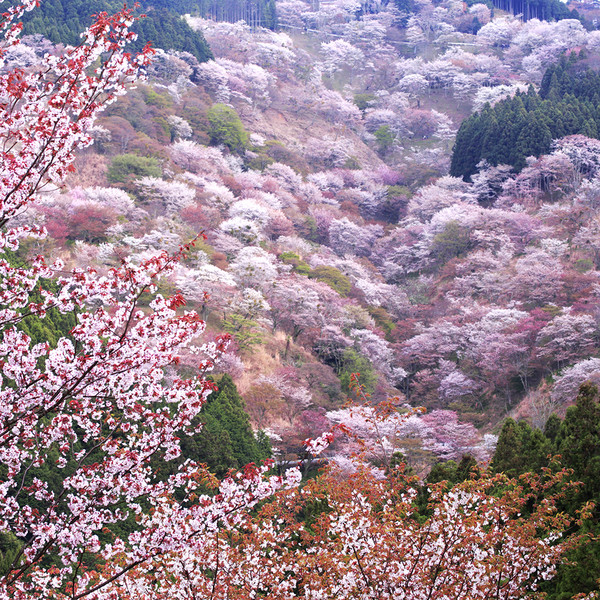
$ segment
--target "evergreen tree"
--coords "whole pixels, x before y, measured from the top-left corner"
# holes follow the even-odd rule
[[[560,417],[554,413],[552,413],[546,422],[544,430],[544,434],[552,444],[555,449],[556,446],[556,439],[558,435],[560,428],[562,424]]]
[[[452,460],[441,462],[434,464],[426,479],[426,483],[430,484],[445,481],[452,485],[466,481],[472,478],[474,471],[476,474],[479,470],[478,463],[472,455],[465,454],[458,463]]]
[[[525,166],[525,158],[529,156],[537,156],[548,153],[550,149],[552,138],[550,130],[538,113],[529,113],[526,118],[526,124],[521,127],[515,144],[515,158],[513,164],[519,170]]]
[[[517,423],[509,417],[504,422],[493,459],[491,465],[492,470],[498,473],[503,472],[510,476],[516,476],[526,472],[538,472],[548,464],[548,457],[552,452],[552,444],[540,430],[532,429],[524,420]]]
[[[231,469],[238,469],[251,462],[257,464],[270,457],[270,449],[264,439],[258,440],[253,433],[243,400],[239,394],[233,381],[229,375],[224,375],[218,383],[218,390],[210,395],[199,419],[204,424],[198,435],[182,437],[182,457],[206,464],[217,476],[222,477]]]
[[[600,496],[600,410],[598,388],[589,381],[581,386],[575,405],[569,408],[556,438],[559,453],[565,466],[573,469],[572,479],[583,484],[580,490],[569,499],[568,508],[572,514],[587,501],[594,501],[596,505],[592,521],[585,524],[581,532],[591,535],[591,540],[578,548],[567,557],[570,560],[560,567],[555,583],[554,597],[560,600],[568,600],[578,593],[587,593],[598,588],[598,579],[600,572]]]
[[[567,135],[580,134],[593,138],[600,138],[600,74],[588,69],[581,69],[578,56],[573,52],[568,58],[564,55],[556,64],[549,67],[542,78],[539,94],[530,86],[526,94],[517,93],[514,97],[500,101],[493,107],[487,105],[462,123],[457,134],[451,162],[450,175],[461,176],[467,181],[477,170],[477,164],[484,158],[490,165],[510,164],[519,172],[525,165],[525,159],[529,156],[539,156],[549,151],[552,139],[558,139]]]
[[[521,457],[519,453],[519,434],[517,424],[512,418],[507,418],[503,425],[498,440],[494,456],[491,465],[492,470],[497,473],[502,472],[512,476],[520,472],[521,466]]]
[[[482,154],[482,148],[486,145],[489,152],[493,147],[485,125],[487,114],[484,107],[484,112],[480,115],[477,113],[462,123],[457,134],[452,155],[450,171],[451,175],[458,176],[464,176],[466,180],[477,171],[477,165],[483,157]]]
[[[207,117],[210,125],[209,132],[212,143],[218,145],[222,144],[226,146],[233,152],[241,152],[248,146],[249,138],[238,115],[233,108],[224,104],[215,104],[208,110]]]
[[[581,386],[575,405],[569,408],[557,437],[558,450],[562,457],[565,465],[574,470],[574,479],[584,482],[584,497],[588,499],[600,497],[600,406],[598,402],[598,388],[590,382],[586,382]]]

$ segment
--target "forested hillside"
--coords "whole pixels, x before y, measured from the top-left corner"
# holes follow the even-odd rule
[[[90,13],[119,8],[107,1],[46,0],[23,16],[25,44],[2,46],[0,134],[3,164],[0,246],[0,600],[231,598],[498,598],[594,599],[598,588],[598,508],[600,331],[600,34],[551,3],[501,6],[525,14],[523,20],[479,2],[303,0],[144,2],[135,49],[152,39],[157,52],[129,59],[104,36],[124,37],[130,14],[100,21],[93,38],[61,59],[65,43],[77,43]],[[106,104],[93,124],[88,116]]]
[[[500,164],[511,165],[518,173],[526,164],[526,159],[531,156],[537,157],[550,152],[552,141],[569,135],[580,134],[589,138],[598,139],[600,128],[600,75],[585,65],[583,57],[574,53],[567,59],[564,55],[556,65],[551,65],[544,74],[538,94],[531,86],[526,94],[518,92],[514,97],[500,101],[492,107],[488,105],[465,121],[459,130],[456,138],[450,170],[451,175],[469,178],[475,173],[481,161],[494,166]]]
[[[239,384],[254,425],[285,439],[279,450],[295,454],[303,438],[320,432],[349,391],[351,373],[360,371],[363,384],[374,397],[400,396],[433,412],[422,418],[420,441],[406,448],[408,460],[419,470],[438,456],[457,458],[466,449],[484,457],[494,423],[524,400],[524,415],[540,393],[550,412],[575,397],[576,383],[562,391],[562,381],[583,381],[597,341],[593,283],[598,261],[595,236],[595,203],[589,199],[597,167],[595,141],[584,136],[579,125],[559,132],[565,101],[582,103],[577,115],[594,102],[596,36],[574,21],[520,23],[504,17],[493,20],[487,7],[423,9],[409,17],[403,29],[394,5],[371,7],[371,14],[360,18],[343,3],[321,7],[283,2],[277,8],[284,22],[320,26],[322,39],[191,17],[190,23],[207,38],[217,59],[200,64],[177,54],[160,53],[149,70],[150,81],[125,95],[99,122],[94,149],[79,156],[80,175],[60,194],[47,198],[39,212],[56,244],[54,252],[70,251],[76,263],[101,261],[122,246],[134,254],[160,248],[173,249],[201,230],[208,238],[179,268],[174,283],[215,330],[231,333],[237,349],[223,369]],[[460,149],[474,120],[489,132],[485,156],[473,156]],[[436,418],[446,422],[451,416],[466,433],[440,454]],[[539,151],[533,129],[521,127],[531,115],[554,132]],[[453,177],[456,160],[475,165],[486,158],[470,184]],[[465,22],[477,18],[483,25],[476,36],[460,32]],[[553,55],[574,45],[578,48],[553,66]],[[439,51],[433,60],[413,51],[414,47]],[[446,43],[475,43],[478,53]],[[464,117],[451,162],[453,134]],[[396,45],[392,35],[405,35],[407,46]],[[511,59],[503,62],[495,54],[503,47]],[[518,164],[510,158],[519,149]]]
[[[91,23],[93,15],[102,12],[112,13],[122,7],[123,3],[116,0],[49,0],[42,2],[38,10],[23,15],[23,31],[25,35],[40,34],[54,43],[77,45],[80,41],[80,35]],[[187,52],[193,55],[201,62],[214,58],[201,33],[194,32],[182,18],[178,9],[185,7],[176,4],[150,0],[141,3],[141,10],[147,11],[146,18],[136,23],[132,29],[138,34],[137,40],[131,44],[131,50],[140,51],[147,42],[151,42],[154,47]]]

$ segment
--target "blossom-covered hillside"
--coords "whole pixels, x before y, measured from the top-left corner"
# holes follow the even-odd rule
[[[76,264],[108,268],[120,255],[139,260],[160,248],[173,251],[201,232],[206,236],[179,266],[169,284],[202,312],[213,332],[230,332],[236,343],[218,368],[236,379],[255,427],[269,430],[284,453],[298,451],[300,440],[317,434],[340,416],[339,407],[350,390],[350,374],[358,372],[367,392],[378,398],[395,396],[431,412],[400,446],[419,469],[434,456],[458,459],[465,451],[480,455],[490,440],[483,438],[508,411],[516,411],[541,427],[550,413],[571,403],[581,382],[598,376],[598,213],[596,183],[600,144],[579,134],[553,141],[549,155],[530,159],[518,174],[505,165],[480,164],[470,183],[448,175],[454,133],[471,112],[537,85],[560,52],[586,52],[586,64],[594,65],[599,47],[597,35],[572,18],[553,23],[533,19],[524,23],[478,3],[466,9],[460,2],[419,3],[409,15],[390,3],[357,8],[353,2],[323,2],[320,9],[299,0],[278,2],[278,31],[188,17],[188,23],[204,35],[216,59],[201,63],[188,53],[158,51],[145,82],[119,100],[99,121],[94,131],[95,145],[77,158],[78,171],[66,188],[50,193],[28,219],[43,220],[52,238],[52,252]],[[438,445],[436,420],[472,429],[451,447]],[[26,59],[33,65],[49,46],[34,39]],[[11,60],[24,62],[23,50]]]
[[[3,166],[0,192],[0,599],[166,600],[175,597],[248,598],[511,598],[594,599],[598,558],[600,330],[600,161],[598,80],[600,33],[562,6],[557,23],[532,19],[557,9],[550,1],[527,6],[525,18],[502,12],[520,4],[412,1],[284,0],[148,3],[149,18],[140,24],[130,10],[98,15],[78,48],[56,45],[32,29],[21,44],[12,21],[32,11],[28,23],[54,27],[46,15],[38,23],[33,0],[0,14],[0,151]],[[130,26],[150,31],[163,9],[182,38],[161,37],[159,49],[126,54]],[[49,14],[72,15],[58,33],[72,34],[85,5],[48,1]]]

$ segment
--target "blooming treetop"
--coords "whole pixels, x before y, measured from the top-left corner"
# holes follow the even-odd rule
[[[207,535],[202,552],[171,553],[151,571],[134,571],[123,581],[123,598],[148,598],[160,582],[161,600],[176,597],[242,600],[266,597],[273,600],[381,599],[434,600],[517,599],[526,596],[536,598],[539,581],[551,578],[563,549],[557,530],[566,522],[549,501],[537,504],[530,516],[524,516],[528,500],[532,502],[543,487],[554,483],[538,478],[511,482],[502,476],[466,482],[446,493],[443,483],[431,488],[427,516],[420,515],[415,504],[417,492],[413,482],[399,471],[389,478],[377,479],[366,469],[347,477],[333,471],[302,488],[282,494],[273,502],[265,504],[255,516],[249,516],[228,544],[224,534]],[[301,515],[311,513],[311,525],[306,527]],[[501,486],[506,491],[501,499],[494,495]]]

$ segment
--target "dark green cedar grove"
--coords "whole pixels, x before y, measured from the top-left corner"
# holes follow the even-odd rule
[[[578,594],[597,590],[600,576],[600,482],[600,409],[598,387],[588,382],[581,386],[575,405],[568,408],[564,421],[554,414],[548,419],[544,432],[532,428],[523,421],[517,423],[512,419],[507,419],[502,428],[491,466],[494,472],[503,472],[511,476],[517,476],[526,472],[539,473],[545,467],[556,468],[556,463],[552,463],[551,457],[558,454],[558,464],[573,470],[571,480],[583,483],[579,491],[570,493],[559,508],[575,517],[578,511],[586,502],[593,501],[596,505],[591,521],[586,523],[583,531],[595,537],[570,553],[559,568],[557,576],[545,585],[549,600],[567,600]]]
[[[600,74],[586,67],[573,53],[569,58],[563,56],[557,64],[549,67],[543,78],[539,93],[530,87],[527,93],[517,93],[514,97],[498,102],[494,107],[486,106],[463,122],[458,132],[453,152],[450,170],[451,175],[468,179],[478,170],[477,164],[483,159],[492,165],[509,164],[519,171],[525,166],[525,159],[529,156],[540,156],[550,151],[552,140],[575,134],[579,134],[598,139],[600,135]]]
[[[253,434],[249,419],[244,407],[244,402],[230,376],[224,374],[218,383],[218,391],[211,393],[198,419],[204,424],[199,433],[192,436],[181,436],[182,457],[207,464],[210,470],[220,477],[224,476],[230,469],[239,469],[251,462],[258,464],[271,456],[271,448],[267,437],[261,434],[257,436]]]
[[[123,2],[119,0],[45,0],[37,10],[23,14],[23,35],[40,34],[54,43],[77,45],[80,41],[80,34],[92,21],[91,15],[101,12],[113,13],[123,8]],[[202,33],[192,30],[176,11],[179,3],[168,3],[158,0],[142,0],[139,12],[144,11],[147,17],[135,23],[132,29],[138,34],[138,39],[130,45],[131,51],[140,51],[148,41],[156,48],[188,52],[196,57],[202,63],[214,57]]]
[[[556,20],[578,18],[577,12],[569,10],[567,6],[559,0],[493,0],[493,6],[516,15],[522,15],[524,21],[535,18],[542,20]]]

